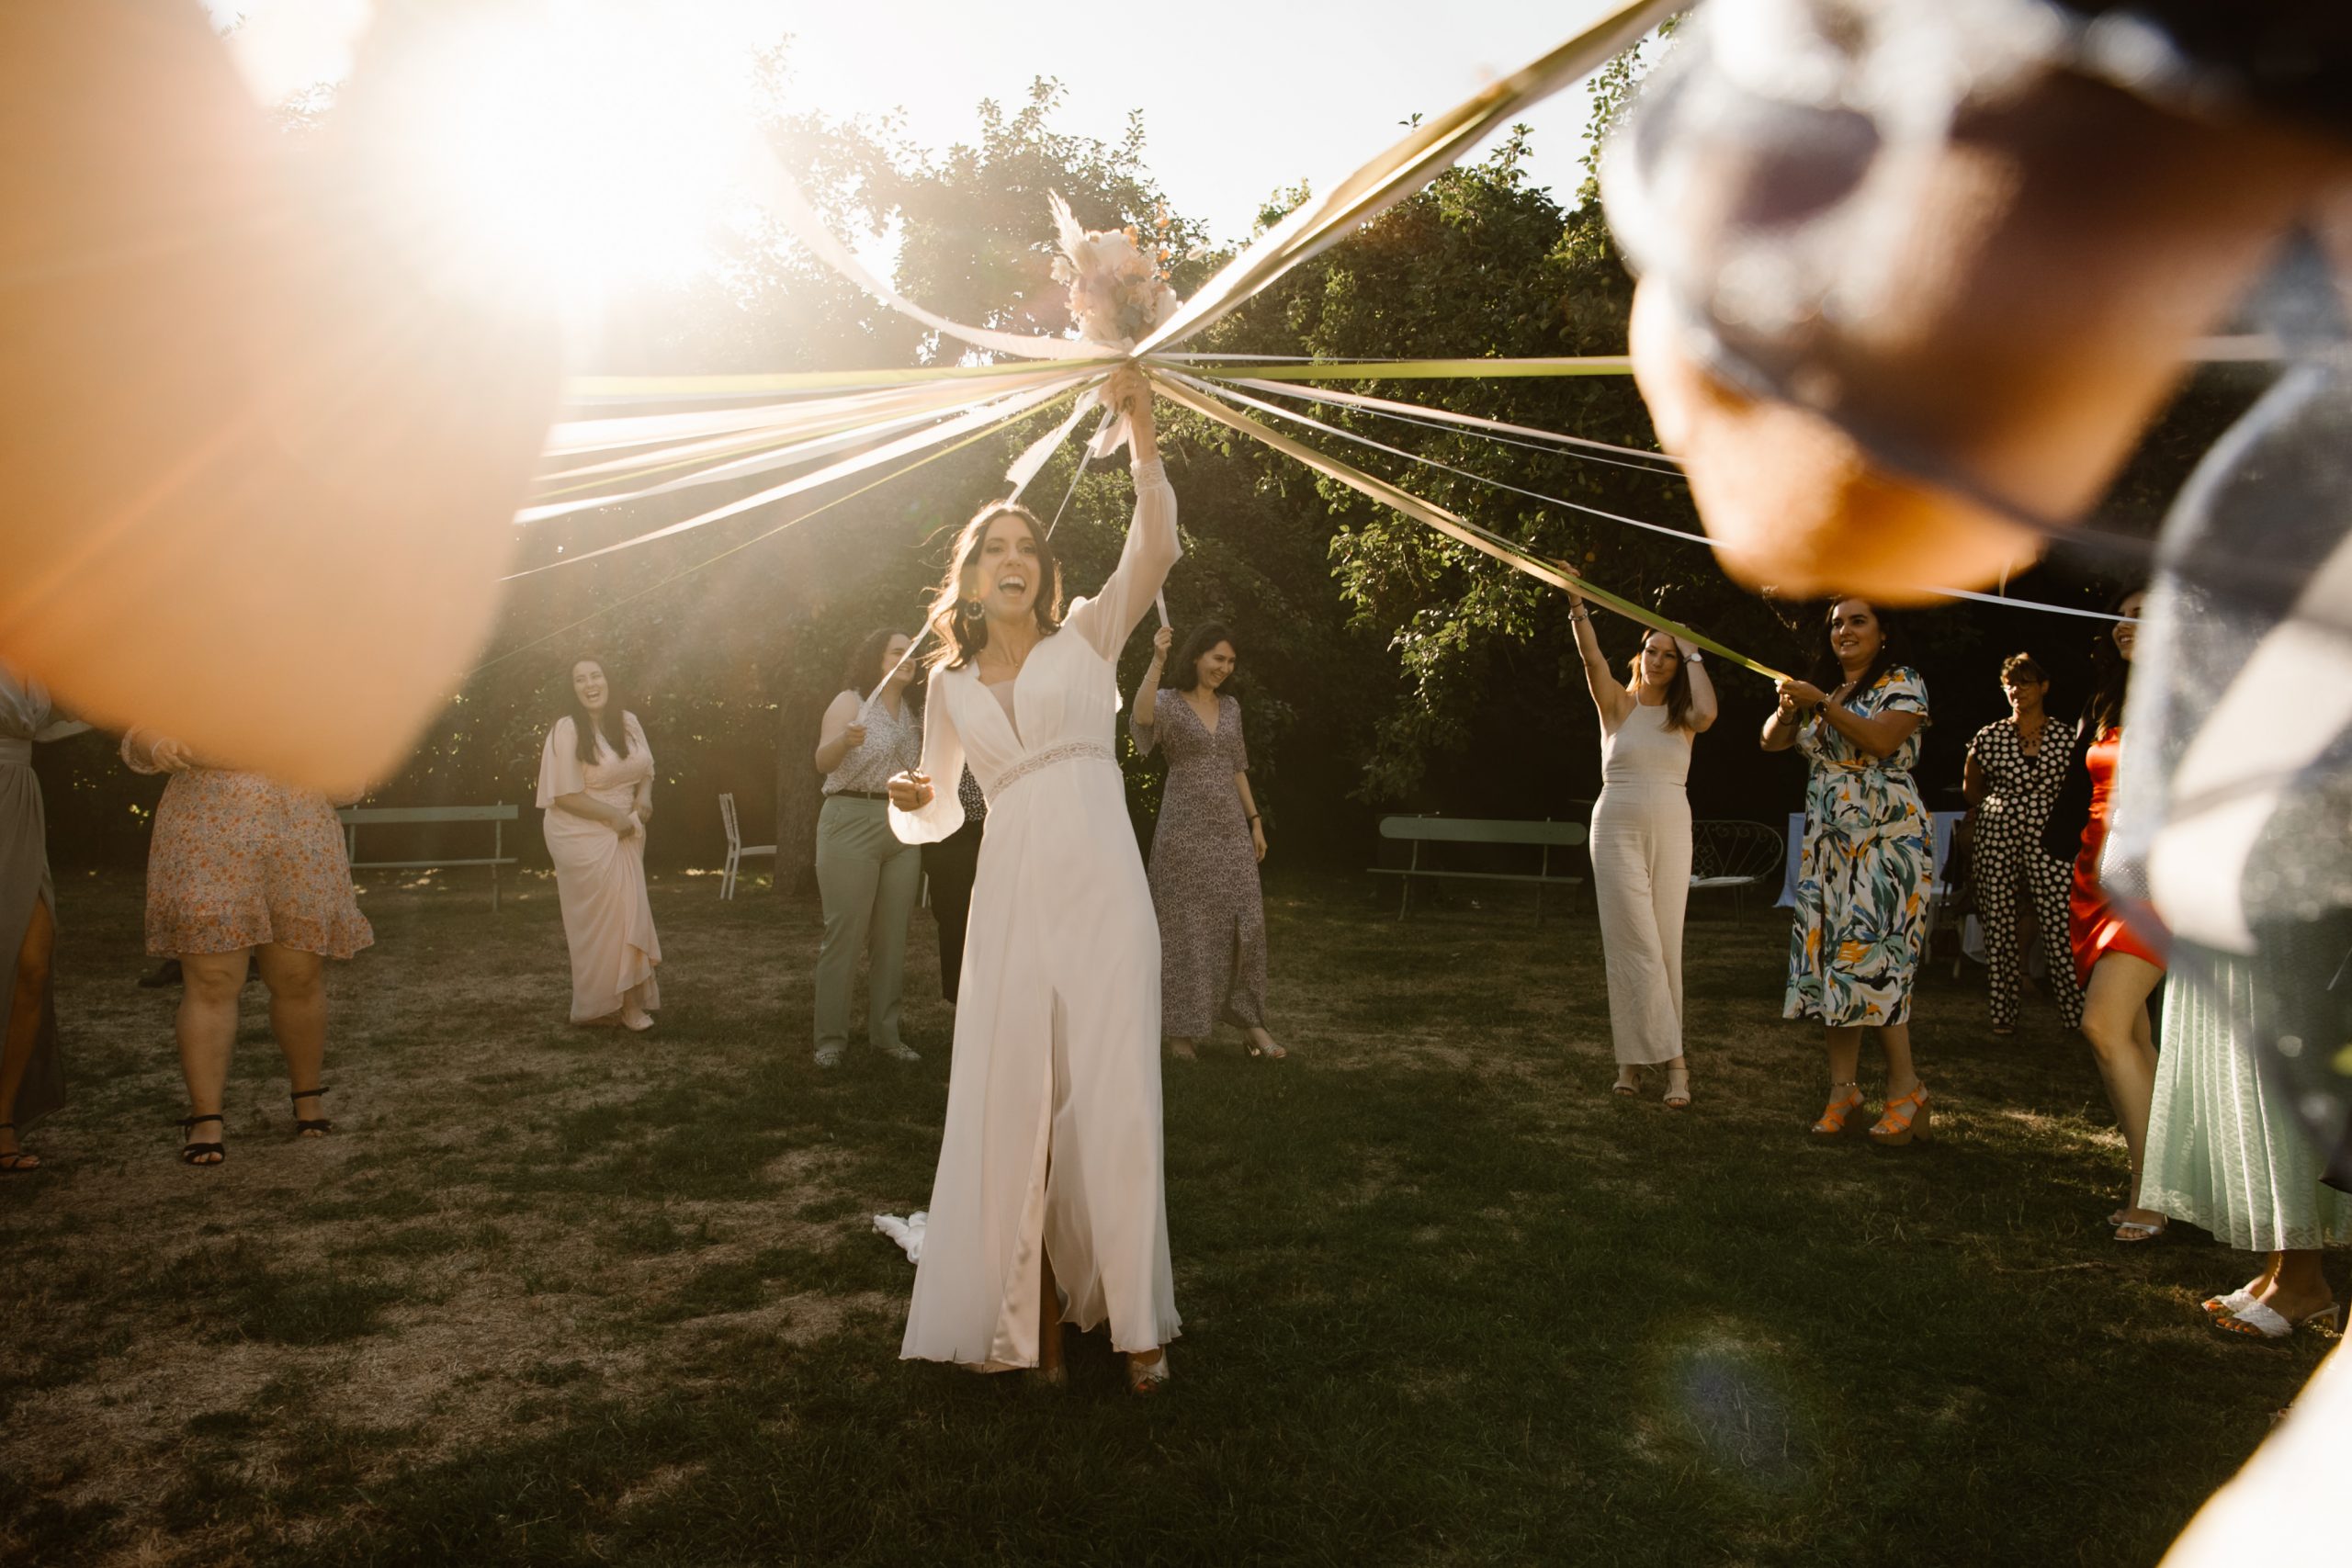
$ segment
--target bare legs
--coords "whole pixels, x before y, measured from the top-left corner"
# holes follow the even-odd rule
[[[287,1066],[292,1090],[318,1089],[326,1033],[326,1008],[322,957],[272,943],[228,953],[180,954],[185,984],[175,1029],[193,1116],[219,1115],[238,1023],[238,1005],[249,962],[256,962],[269,993],[272,1030]],[[317,1117],[317,1102],[306,1100],[296,1107],[298,1116]],[[198,1163],[219,1164],[220,1155],[202,1156]],[[199,1127],[197,1134],[207,1141],[213,1137]]]
[[[0,1042],[0,1122],[14,1123],[17,1100],[31,1059],[42,1017],[42,1000],[51,973],[54,938],[53,918],[45,901],[37,897],[16,963],[13,998]],[[15,1169],[28,1170],[39,1168],[39,1157],[23,1152],[15,1128],[0,1126],[0,1158]]]
[[[1245,1049],[1250,1056],[1278,1059],[1286,1056],[1287,1053],[1262,1026],[1250,1026],[1245,1029]],[[1181,1060],[1196,1062],[1198,1042],[1195,1038],[1170,1036],[1168,1043],[1170,1055]]]
[[[1887,1068],[1886,1093],[1890,1100],[1905,1097],[1920,1086],[1913,1063],[1907,1023],[1876,1026]],[[1833,1085],[1846,1085],[1857,1082],[1863,1026],[1832,1026],[1826,1030],[1828,1065]]]
[[[1061,1308],[1050,1258],[1041,1247],[1041,1282],[1040,1333],[1038,1369],[1047,1382],[1059,1382],[1064,1365],[1064,1340]]]
[[[217,1117],[222,1112],[222,1095],[237,1024],[238,1002],[252,949],[222,953],[182,954],[183,991],[175,1020],[175,1032],[193,1118]],[[206,1122],[192,1128],[191,1138],[213,1142]],[[223,1156],[209,1152],[195,1157],[193,1163],[216,1165]]]
[[[2162,968],[2130,953],[2108,953],[2095,963],[2086,992],[2082,1032],[2091,1044],[2112,1108],[2127,1143],[2131,1176],[2120,1222],[2147,1230],[2164,1224],[2163,1215],[2137,1205],[2151,1110],[2156,1055],[2145,1003],[2164,976]]]

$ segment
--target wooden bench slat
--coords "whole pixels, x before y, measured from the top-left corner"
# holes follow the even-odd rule
[[[344,807],[337,810],[338,822],[345,828],[345,850],[349,870],[374,869],[411,870],[486,866],[492,870],[492,910],[501,907],[501,869],[519,864],[519,858],[503,854],[503,826],[519,818],[519,807],[499,802],[492,805],[368,807]],[[492,857],[441,856],[428,859],[362,861],[358,857],[358,830],[360,827],[460,824],[489,823],[493,829]]]
[[[1394,840],[1571,847],[1585,844],[1589,834],[1586,824],[1573,821],[1537,821],[1389,816],[1381,820],[1378,830],[1383,838]]]
[[[1555,886],[1582,886],[1584,878],[1572,876],[1543,875],[1532,874],[1512,874],[1405,867],[1371,867],[1366,870],[1374,874],[1394,874],[1401,876],[1541,883]]]
[[[512,804],[472,807],[348,807],[338,809],[338,819],[346,825],[401,824],[517,820],[519,808]]]

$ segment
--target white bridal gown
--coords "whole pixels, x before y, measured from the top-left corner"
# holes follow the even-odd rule
[[[1119,564],[1099,595],[1073,603],[1061,630],[1035,646],[1012,683],[1012,715],[971,665],[930,675],[922,765],[936,793],[921,812],[890,811],[892,829],[908,843],[943,840],[964,821],[954,783],[968,762],[989,800],[963,956],[946,1122],[901,1355],[998,1371],[1038,1362],[1041,1258],[1050,1255],[1066,1321],[1088,1329],[1107,1321],[1117,1350],[1147,1352],[1177,1336],[1164,1193],[1159,1065],[1160,954],[1154,909],[1112,745],[1118,698],[1114,660],[1179,556],[1175,499],[1159,463],[1136,466],[1136,509]]]

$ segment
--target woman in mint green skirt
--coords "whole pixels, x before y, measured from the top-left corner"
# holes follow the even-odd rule
[[[2320,1155],[2277,1085],[2263,1079],[2256,1058],[2256,1032],[2271,1009],[2257,999],[2251,965],[2225,955],[2210,955],[2206,963],[2177,963],[2168,980],[2139,1205],[2204,1228],[2231,1247],[2268,1254],[2267,1265],[2245,1288],[2204,1303],[2215,1328],[2275,1340],[2301,1325],[2333,1324],[2338,1312],[2322,1270],[2322,1247],[2352,1240],[2352,1195],[2322,1185]]]

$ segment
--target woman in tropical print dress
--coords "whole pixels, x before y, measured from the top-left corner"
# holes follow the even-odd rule
[[[1894,661],[1890,632],[1875,604],[1849,596],[1829,607],[1826,655],[1815,682],[1784,680],[1761,739],[1766,750],[1799,750],[1809,764],[1806,818],[1783,1016],[1821,1018],[1827,1032],[1830,1099],[1813,1133],[1838,1136],[1864,1100],[1857,1080],[1862,1029],[1876,1028],[1887,1060],[1887,1096],[1883,1115],[1869,1132],[1874,1142],[1896,1146],[1928,1134],[1928,1095],[1914,1068],[1907,1029],[1913,982],[1925,945],[1933,866],[1930,818],[1911,774],[1929,711],[1925,683],[1916,671]]]

